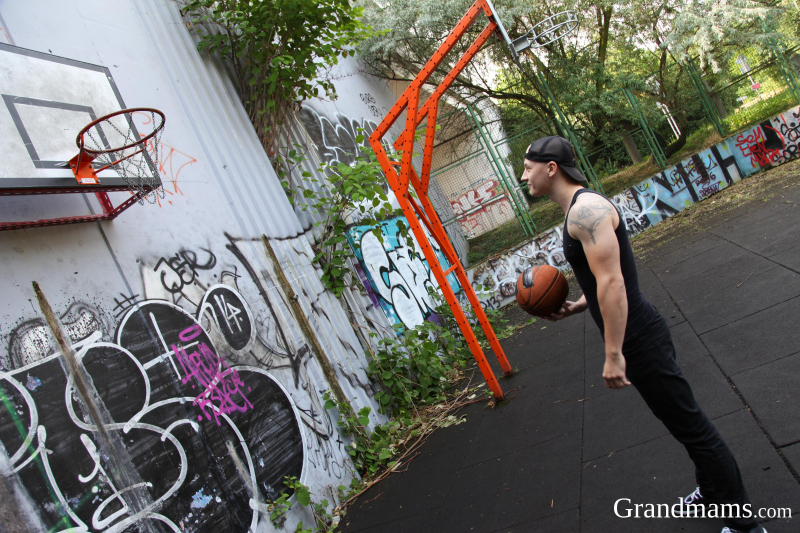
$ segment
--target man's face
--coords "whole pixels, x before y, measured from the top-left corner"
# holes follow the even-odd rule
[[[550,163],[536,162],[524,159],[524,171],[520,181],[526,183],[530,196],[537,197],[546,194],[550,184],[549,173]]]

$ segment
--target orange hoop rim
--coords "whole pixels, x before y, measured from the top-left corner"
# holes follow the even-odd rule
[[[153,108],[130,108],[117,111],[96,119],[85,126],[79,133],[76,139],[76,144],[80,151],[89,154],[96,155],[121,151],[145,144],[149,140],[156,136],[164,127],[166,119],[164,113],[157,109]],[[137,141],[121,147],[116,147],[103,150],[96,150],[85,147],[83,137],[85,133],[95,126],[102,122],[119,115],[136,113],[137,112],[157,114],[161,119],[160,124],[151,133]],[[132,122],[128,125],[133,128]]]

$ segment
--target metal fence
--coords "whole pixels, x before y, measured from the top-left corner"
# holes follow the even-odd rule
[[[431,174],[446,192],[452,211],[447,221],[457,221],[465,237],[472,239],[508,223],[517,222],[526,235],[533,236],[536,230],[528,212],[528,202],[507,162],[508,149],[503,145],[507,142],[498,115],[487,121],[478,106],[474,104],[451,112],[451,116],[443,116],[445,123],[461,123],[462,131],[449,129],[457,134],[437,147],[446,154],[435,166]]]
[[[613,195],[730,136],[800,103],[799,57],[796,49],[787,49],[775,41],[762,50],[744,49],[716,72],[707,65],[702,68],[698,60],[668,63],[657,71],[599,95],[597,110],[592,116],[561,108],[542,74],[536,80],[541,91],[547,98],[552,117],[517,131],[505,132],[499,110],[486,103],[477,102],[443,115],[439,123],[458,123],[460,128],[443,128],[437,148],[442,155],[431,174],[438,180],[452,208],[452,213],[440,213],[443,219],[458,223],[470,246],[469,263],[473,264],[493,254],[513,246],[558,223],[564,217],[547,198],[531,199],[519,183],[525,151],[532,140],[541,136],[557,134],[572,140],[582,170],[593,188],[608,195]],[[586,120],[593,120],[603,124],[599,134],[587,137]],[[456,134],[448,137],[447,132],[457,130]]]

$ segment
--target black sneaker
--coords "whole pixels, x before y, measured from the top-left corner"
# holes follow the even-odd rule
[[[704,516],[700,511],[704,510],[706,505],[713,503],[718,503],[715,501],[711,501],[703,497],[698,486],[691,494],[679,500],[682,504],[679,512],[674,515],[677,517],[681,517],[685,518],[690,517],[695,517],[699,515]]]

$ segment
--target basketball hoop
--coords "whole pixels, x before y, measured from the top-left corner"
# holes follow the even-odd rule
[[[99,173],[109,170],[113,171],[127,183],[128,188],[139,200],[140,205],[146,198],[151,204],[163,196],[158,168],[158,151],[161,134],[165,123],[165,116],[161,111],[149,108],[136,108],[120,110],[92,121],[79,132],[76,142],[80,152],[68,162],[78,183],[82,185],[100,185]],[[141,117],[138,126],[134,123],[134,116]]]
[[[566,36],[577,28],[578,20],[576,13],[572,11],[564,11],[549,17],[538,23],[527,33],[523,36],[511,42],[511,46],[513,51],[517,54],[529,48],[540,48],[552,43]]]

